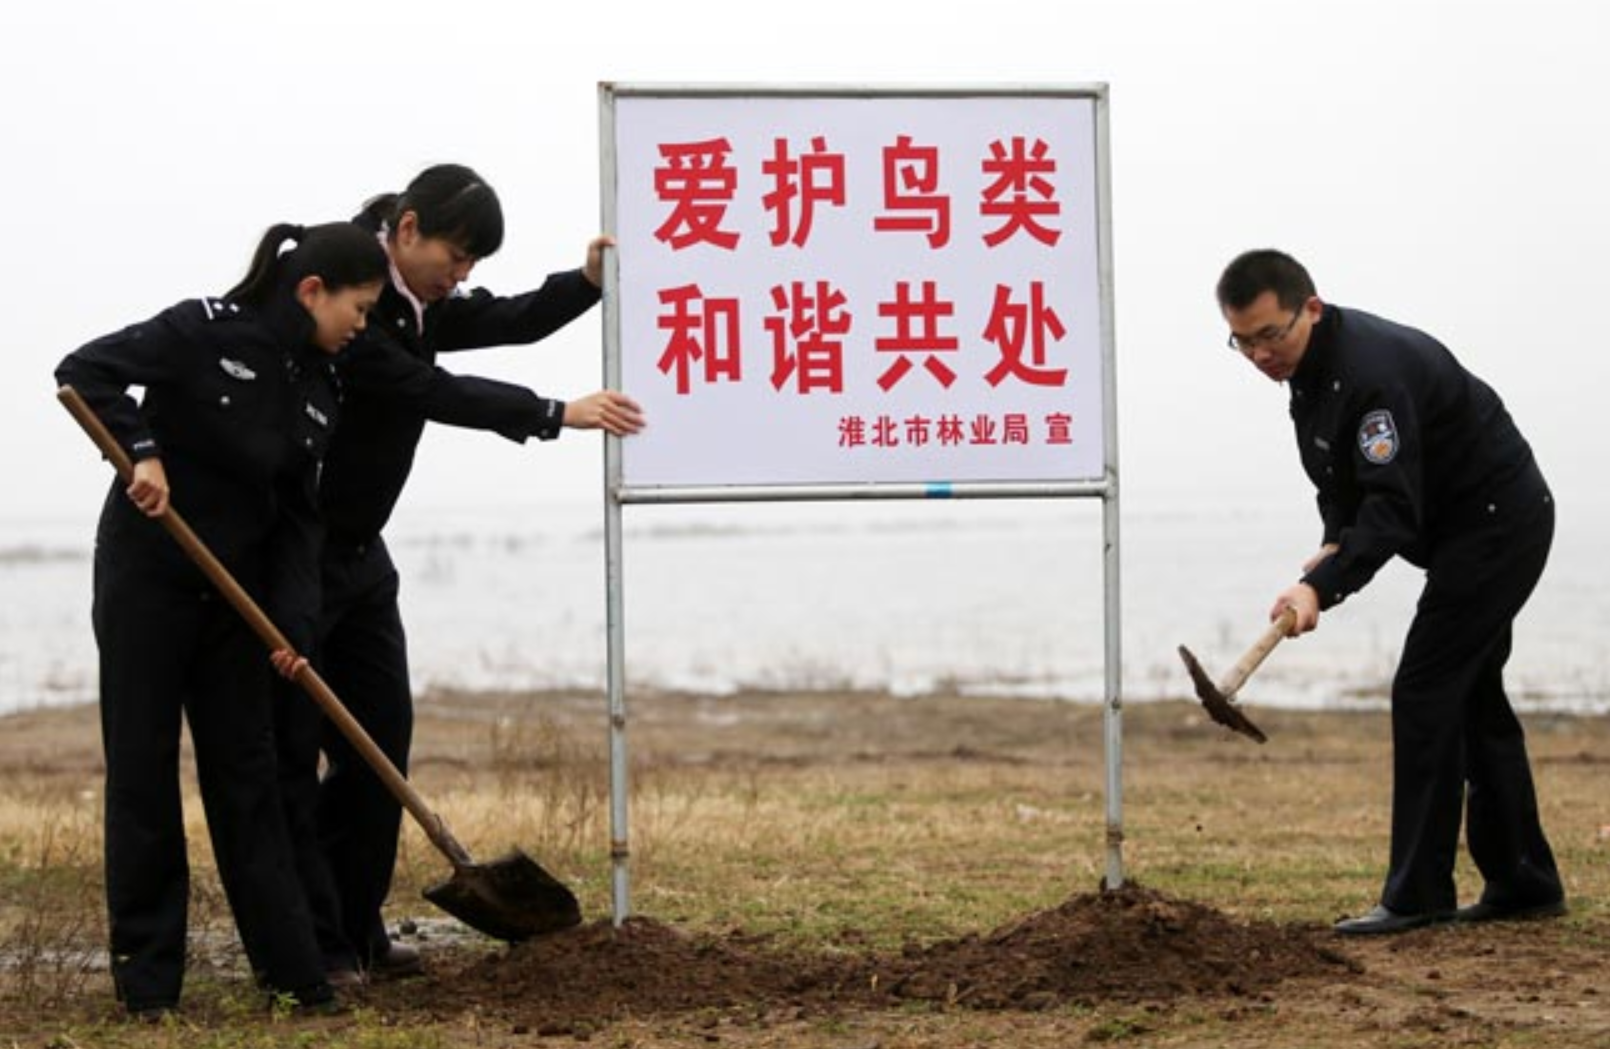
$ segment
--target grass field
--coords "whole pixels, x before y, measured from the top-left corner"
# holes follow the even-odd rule
[[[1375,902],[1385,858],[1390,768],[1385,714],[1254,712],[1272,740],[1261,747],[1207,723],[1193,704],[1145,704],[1125,710],[1123,854],[1129,883],[1124,893],[1100,893],[1106,838],[1101,710],[1084,705],[955,697],[812,693],[731,697],[646,695],[631,699],[630,922],[612,927],[605,713],[598,695],[427,696],[420,708],[413,782],[479,859],[518,845],[578,891],[586,915],[582,928],[511,949],[466,932],[418,895],[450,868],[415,827],[408,827],[389,916],[426,955],[427,976],[355,991],[344,1015],[305,1018],[263,1001],[247,979],[206,850],[199,804],[189,795],[193,857],[192,954],[183,1012],[154,1028],[122,1020],[105,973],[100,863],[99,738],[93,709],[31,713],[0,720],[0,1049],[173,1046],[469,1047],[594,1042],[613,1046],[1028,1047],[1110,1042],[1141,1046],[1601,1046],[1610,1044],[1610,1006],[1599,986],[1610,935],[1610,803],[1605,788],[1610,732],[1603,718],[1531,717],[1527,725],[1547,828],[1572,892],[1572,914],[1555,922],[1427,929],[1377,942],[1341,941],[1328,924]],[[1473,899],[1480,881],[1462,859],[1461,892]]]

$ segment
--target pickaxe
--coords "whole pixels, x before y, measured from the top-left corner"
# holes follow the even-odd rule
[[[1197,696],[1213,721],[1260,743],[1267,742],[1267,736],[1251,721],[1234,701],[1235,696],[1250,676],[1281,641],[1289,635],[1296,622],[1296,611],[1288,606],[1270,625],[1266,632],[1234,665],[1226,676],[1216,686],[1192,653],[1183,644],[1177,649],[1192,679]]]

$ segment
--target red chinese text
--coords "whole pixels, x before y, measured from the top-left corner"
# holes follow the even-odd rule
[[[1037,419],[1025,412],[1004,412],[998,415],[979,413],[967,418],[953,412],[933,418],[917,413],[901,420],[889,415],[866,416],[850,415],[840,417],[837,426],[837,442],[840,447],[892,448],[901,446],[920,447],[937,442],[941,447],[1031,445],[1037,440],[1046,445],[1071,445],[1072,416],[1067,413],[1049,413]]]
[[[1030,302],[1026,304],[1013,303],[1010,288],[998,284],[991,313],[983,334],[985,339],[995,344],[1000,353],[1000,359],[984,376],[991,386],[997,386],[1009,376],[1031,385],[1058,386],[1066,384],[1066,368],[1052,369],[1046,367],[1046,344],[1048,335],[1052,340],[1061,340],[1067,332],[1055,310],[1044,302],[1043,282],[1035,281],[1030,284]]]
[[[910,135],[900,135],[893,146],[886,146],[882,151],[882,174],[884,207],[888,213],[874,217],[874,229],[879,231],[916,232],[926,234],[930,247],[938,249],[950,242],[950,198],[939,192],[939,154],[937,148],[913,146]]]
[[[782,138],[775,139],[773,156],[762,164],[762,174],[771,177],[773,189],[762,198],[763,205],[774,217],[770,238],[773,247],[788,243],[803,247],[809,238],[818,204],[844,206],[844,155],[826,152],[826,141],[818,135],[811,140],[811,151],[797,159],[790,157],[788,142]]]
[[[792,381],[797,392],[804,394],[819,390],[843,393],[843,336],[849,332],[853,317],[845,308],[845,295],[824,281],[819,281],[809,290],[804,282],[795,281],[788,286],[774,286],[771,291],[772,304],[777,312],[763,320],[772,339],[773,353],[772,386],[779,390]]]
[[[894,301],[879,303],[878,316],[894,318],[895,334],[876,338],[874,345],[878,352],[895,354],[896,358],[877,379],[880,388],[887,392],[912,369],[911,354],[924,354],[923,367],[946,389],[956,380],[956,373],[936,354],[957,352],[960,343],[955,336],[942,334],[939,329],[939,321],[954,314],[954,302],[937,298],[935,281],[923,281],[919,297],[913,298],[911,281],[901,281],[896,284]]]
[[[990,155],[982,163],[983,172],[994,179],[985,189],[981,215],[1005,219],[1000,226],[984,235],[984,242],[993,248],[1021,230],[1048,246],[1055,246],[1061,233],[1042,224],[1041,219],[1060,215],[1061,205],[1055,198],[1055,186],[1046,176],[1056,173],[1056,161],[1048,156],[1049,148],[1043,140],[1036,139],[1031,147],[1026,147],[1024,137],[1016,136],[1010,140],[1010,149],[997,140],[990,145]]]
[[[667,308],[658,318],[657,327],[670,333],[656,367],[663,373],[674,376],[678,395],[690,392],[695,364],[702,364],[702,382],[712,383],[722,380],[737,382],[741,380],[741,348],[739,330],[739,305],[736,299],[705,298],[699,286],[695,284],[662,290],[659,294],[660,303]]]
[[[726,250],[734,250],[739,242],[739,233],[719,229],[737,187],[737,171],[728,164],[731,144],[725,137],[701,142],[660,145],[659,150],[666,163],[654,171],[654,186],[659,199],[672,205],[670,213],[653,235],[676,251],[697,243],[707,243]]]

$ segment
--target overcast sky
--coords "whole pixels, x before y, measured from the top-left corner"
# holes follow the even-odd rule
[[[1601,0],[1256,2],[1003,0],[977,5],[839,0],[784,7],[747,0],[563,5],[462,0],[280,0],[249,2],[57,0],[0,7],[0,167],[9,382],[0,385],[0,438],[10,454],[0,524],[55,519],[91,530],[106,470],[53,398],[53,365],[82,342],[191,296],[227,289],[268,223],[348,217],[373,192],[397,188],[423,165],[448,159],[474,165],[500,190],[510,228],[504,250],[477,270],[473,282],[511,293],[576,264],[600,221],[597,82],[1110,85],[1120,445],[1125,500],[1136,509],[1190,506],[1194,499],[1308,498],[1292,446],[1284,394],[1228,352],[1211,290],[1222,264],[1244,247],[1280,245],[1308,263],[1324,297],[1430,330],[1498,389],[1533,442],[1565,508],[1605,510],[1609,438],[1594,422],[1610,373],[1600,305],[1610,268],[1610,74],[1603,56],[1610,25]],[[428,437],[403,509],[597,499],[602,468],[598,437],[573,433],[539,448],[438,428]],[[601,385],[598,312],[537,347],[456,356],[448,366],[517,381],[563,398]]]

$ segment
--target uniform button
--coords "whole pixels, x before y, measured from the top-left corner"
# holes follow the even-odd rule
[[[1486,510],[1490,513],[1496,513],[1497,509],[1496,504],[1489,503]]]
[[[1340,381],[1333,381],[1333,391],[1338,391],[1341,389],[1341,385]]]
[[[406,318],[400,317],[397,320],[397,325],[400,329],[406,326]]]
[[[305,447],[312,448],[314,443],[313,439],[310,437],[306,437],[308,438],[304,438],[304,443]]]
[[[231,398],[227,395],[222,395],[219,400],[220,405],[227,408],[231,403]]]

